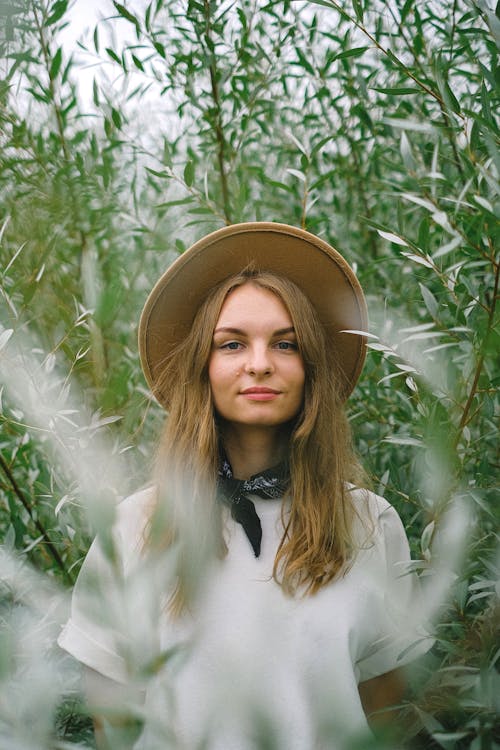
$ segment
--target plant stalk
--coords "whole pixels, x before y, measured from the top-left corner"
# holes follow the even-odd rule
[[[62,572],[65,579],[72,585],[73,580],[67,569],[57,549],[51,540],[45,528],[39,518],[35,518],[33,512],[32,507],[19,486],[8,464],[0,452],[0,465],[12,488],[15,494],[29,515],[36,528],[46,541],[46,546],[53,559]]]
[[[231,225],[231,212],[225,164],[226,158],[227,146],[222,125],[222,112],[219,87],[218,82],[216,58],[214,51],[214,44],[211,37],[210,14],[210,5],[208,0],[204,0],[205,28],[205,38],[210,60],[209,69],[212,97],[214,102],[215,114],[214,123],[217,146],[217,156],[225,219],[226,223]]]
[[[493,326],[499,287],[500,269],[500,263],[495,263],[495,279],[494,283],[493,296],[489,310],[488,323],[486,333],[484,337],[473,380],[466,403],[464,407],[455,438],[454,447],[456,449],[465,428],[469,421],[469,414],[471,410],[474,398],[477,392],[479,380],[483,368],[485,357],[485,349]]]

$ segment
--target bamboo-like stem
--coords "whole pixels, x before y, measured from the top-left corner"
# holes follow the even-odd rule
[[[55,562],[62,572],[67,581],[72,584],[73,580],[64,563],[57,549],[51,540],[46,529],[40,520],[34,516],[32,507],[18,484],[8,464],[0,452],[0,466],[13,490],[16,496],[28,513],[32,521],[39,532],[45,539],[47,549]]]

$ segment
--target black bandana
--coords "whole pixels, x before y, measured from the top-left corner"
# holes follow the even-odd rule
[[[270,499],[281,498],[289,487],[290,478],[288,462],[284,462],[276,466],[254,475],[247,480],[238,480],[233,477],[232,469],[227,459],[222,456],[218,476],[218,488],[220,500],[230,507],[232,518],[237,522],[241,524],[252,546],[255,556],[259,557],[260,553],[262,534],[262,527],[253,502],[247,497],[247,493]]]

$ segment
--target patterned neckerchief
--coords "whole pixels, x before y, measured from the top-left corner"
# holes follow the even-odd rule
[[[261,523],[253,502],[246,495],[253,494],[263,498],[272,499],[281,498],[290,486],[290,475],[288,462],[284,462],[252,476],[246,480],[239,480],[234,478],[231,466],[226,457],[222,455],[218,475],[218,495],[221,501],[228,505],[233,519],[241,524],[252,546],[256,558],[260,556],[262,533]]]

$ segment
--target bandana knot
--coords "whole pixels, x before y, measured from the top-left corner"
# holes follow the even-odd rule
[[[218,472],[218,479],[217,483],[219,499],[230,508],[232,518],[242,526],[254,552],[255,557],[259,557],[260,553],[262,536],[262,526],[254,504],[246,494],[254,494],[267,499],[274,499],[281,498],[289,488],[290,476],[288,463],[284,462],[252,476],[246,480],[239,480],[234,478],[231,466],[227,458],[223,457]]]

